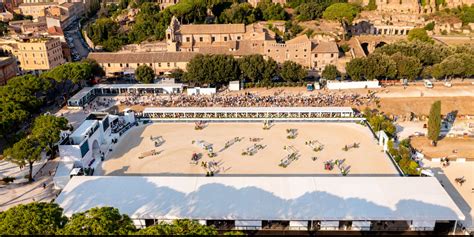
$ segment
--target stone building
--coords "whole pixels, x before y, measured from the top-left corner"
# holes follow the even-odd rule
[[[0,57],[0,86],[5,85],[8,80],[17,75],[18,71],[17,62],[14,58],[10,57]]]
[[[22,70],[31,70],[38,71],[49,70],[57,66],[65,63],[65,59],[64,59],[60,40],[52,38],[26,38],[17,43],[17,56],[20,66]]]
[[[46,8],[48,8],[52,6],[56,6],[59,4],[55,2],[36,2],[34,3],[23,3],[19,5],[20,12],[24,15],[30,15],[35,19],[46,16]]]
[[[91,53],[88,57],[98,61],[105,70],[108,75],[126,71],[132,73],[139,65],[146,64],[153,68],[157,74],[163,74],[178,68],[186,71],[186,64],[197,54],[225,54],[232,55],[237,58],[248,55],[259,54],[267,58],[272,58],[280,64],[286,61],[293,61],[311,70],[322,71],[325,65],[337,63],[339,56],[338,45],[334,42],[330,42],[311,40],[304,34],[284,43],[276,42],[274,33],[258,24],[245,25],[239,24],[181,25],[177,19],[173,18],[170,25],[166,31],[166,47],[160,42],[155,45],[149,44],[126,46],[122,52],[114,53]]]
[[[98,53],[94,52],[89,54],[88,58],[96,60],[106,73],[107,76],[111,76],[123,73],[134,73],[137,67],[141,65],[147,65],[154,69],[155,73],[158,75],[162,75],[175,69],[179,69],[186,70],[186,64],[198,53],[190,52],[160,52],[122,53]]]

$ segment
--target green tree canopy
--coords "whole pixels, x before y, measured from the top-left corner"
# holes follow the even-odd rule
[[[428,35],[425,29],[421,28],[415,28],[411,30],[410,30],[407,37],[409,41],[414,41],[416,40],[429,43],[434,43],[433,39]]]
[[[364,78],[366,59],[362,58],[354,58],[346,64],[346,71],[352,80],[359,81],[364,79]]]
[[[280,71],[280,75],[285,81],[292,82],[296,82],[301,81],[307,76],[307,72],[306,71],[301,65],[296,63],[292,61],[285,61],[282,66]]]
[[[59,142],[60,136],[60,131],[68,129],[68,120],[63,117],[57,117],[53,115],[41,115],[35,119],[32,130],[32,136],[36,138],[39,142],[40,146],[44,149],[51,152],[51,158],[54,158],[54,150],[53,148],[55,143]]]
[[[96,207],[81,213],[77,213],[72,216],[60,233],[67,235],[125,235],[135,232],[135,227],[131,219],[125,214],[121,215],[118,209],[110,207]]]
[[[436,145],[436,143],[439,139],[440,132],[441,126],[441,101],[435,101],[432,105],[430,110],[428,124],[428,137],[432,142],[433,145]]]
[[[184,80],[193,84],[200,85],[222,85],[234,80],[239,80],[240,76],[240,71],[239,66],[237,62],[232,55],[203,55],[199,54],[194,57],[187,65],[187,71],[184,76]]]
[[[234,24],[238,23],[249,24],[256,22],[260,18],[258,14],[255,10],[249,3],[233,3],[230,8],[225,9],[220,15],[219,18],[219,22],[222,23],[232,23]]]
[[[395,78],[397,72],[396,69],[396,63],[388,56],[384,54],[370,54],[366,60],[366,64],[364,72],[365,77],[370,80],[377,79],[390,79]]]
[[[274,3],[270,0],[265,0],[258,3],[256,8],[261,11],[263,16],[263,20],[269,21],[272,20],[286,20],[288,17],[288,15],[283,8],[280,3]]]
[[[137,232],[137,234],[142,235],[208,235],[206,236],[213,235],[217,235],[218,233],[215,227],[202,225],[195,221],[185,219],[181,220],[174,220],[172,224],[161,223],[142,229]]]
[[[391,56],[392,60],[396,63],[397,71],[397,75],[396,77],[400,79],[405,79],[414,80],[418,77],[421,72],[422,68],[422,66],[419,60],[415,57],[409,56],[405,56],[400,53],[396,53]]]
[[[240,70],[242,71],[242,75],[244,79],[249,80],[253,82],[259,82],[264,81],[265,83],[269,83],[273,77],[277,75],[277,71],[278,67],[276,62],[273,59],[265,60],[262,55],[257,54],[245,56],[238,60]]]
[[[424,66],[429,65],[433,65],[441,62],[447,57],[453,53],[453,49],[445,46],[440,45],[436,45],[429,43],[418,41],[413,41],[409,42],[403,41],[399,42],[385,45],[375,50],[374,53],[381,53],[389,55],[392,55],[398,52],[405,56],[410,56],[418,58]],[[462,51],[465,52],[465,49]]]
[[[87,80],[91,79],[93,76],[92,69],[92,65],[87,62],[70,62],[65,64],[58,66],[47,72],[41,75],[43,77],[50,78],[60,83],[64,83],[70,81],[75,84],[83,84]]]
[[[34,162],[41,160],[41,153],[42,149],[40,145],[38,140],[33,137],[26,137],[15,143],[11,148],[7,148],[4,152],[5,159],[21,167],[28,165],[29,169],[28,177],[29,181],[33,181],[32,172],[33,174],[33,166]]]
[[[329,20],[335,20],[349,24],[353,21],[354,18],[358,15],[359,11],[359,9],[353,5],[348,3],[335,3],[328,7],[323,13],[323,18]]]
[[[135,75],[136,79],[137,80],[142,83],[151,83],[153,82],[155,77],[155,73],[153,69],[147,65],[139,65],[135,71]]]
[[[300,5],[296,8],[297,19],[301,21],[306,21],[313,20],[321,18],[325,9],[325,6],[319,3],[315,2],[307,2],[309,3],[304,3]]]
[[[62,214],[62,208],[56,203],[33,202],[26,205],[22,204],[12,207],[5,211],[0,213],[0,232],[3,235],[52,235],[56,234],[58,230],[62,228],[68,219]]]
[[[442,72],[442,75],[449,77],[470,77],[474,75],[474,55],[465,53],[458,53],[450,56],[443,60],[440,64],[440,68]]]
[[[322,77],[328,80],[336,80],[337,77],[341,75],[336,66],[331,64],[328,65],[327,64],[322,72]]]

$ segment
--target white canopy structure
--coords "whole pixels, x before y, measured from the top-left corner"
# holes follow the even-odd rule
[[[128,176],[77,176],[72,179],[63,190],[56,201],[64,210],[66,216],[95,207],[106,206],[115,207],[135,220],[168,220],[185,218],[199,220],[234,220],[238,223],[247,225],[264,220],[304,221],[357,221],[359,228],[367,227],[366,223],[359,221],[370,221],[397,220],[418,223],[434,223],[438,221],[448,221],[463,220],[464,216],[456,205],[436,179],[432,177],[246,177],[231,177],[227,176],[207,177],[150,177]]]
[[[138,94],[146,93],[159,94],[181,93],[183,89],[183,84],[179,83],[162,82],[164,83],[146,84],[98,84],[92,87],[86,87],[82,89],[77,93],[69,99],[67,105],[70,107],[80,107],[86,104],[92,100],[97,96],[107,96],[114,95],[127,94],[131,93]]]

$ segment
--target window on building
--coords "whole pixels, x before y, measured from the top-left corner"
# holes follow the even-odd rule
[[[237,36],[237,40],[241,40],[241,37],[239,36]]]
[[[123,65],[124,64],[120,63],[120,67],[123,67]]]
[[[186,42],[190,42],[190,37],[186,37]]]
[[[111,67],[111,64],[109,63],[106,65],[109,67]]]
[[[224,41],[227,41],[227,37],[225,35],[224,37]]]
[[[215,37],[213,35],[211,38],[211,42],[214,42],[215,41]]]
[[[304,52],[307,52],[307,49],[304,49]]]
[[[333,55],[335,54],[331,53],[331,58],[335,56]]]
[[[202,42],[203,42],[203,37],[199,37],[199,41]]]
[[[268,49],[268,53],[270,53],[270,49]]]
[[[319,57],[318,56],[318,54],[315,54],[315,58]]]
[[[167,66],[168,67],[170,67],[170,63],[168,61]]]
[[[128,62],[126,65],[127,69],[129,66]]]

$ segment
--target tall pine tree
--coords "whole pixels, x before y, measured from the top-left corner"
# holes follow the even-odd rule
[[[439,138],[441,126],[441,102],[439,101],[435,101],[432,105],[430,111],[428,123],[428,137],[432,142],[432,143],[435,147]]]

